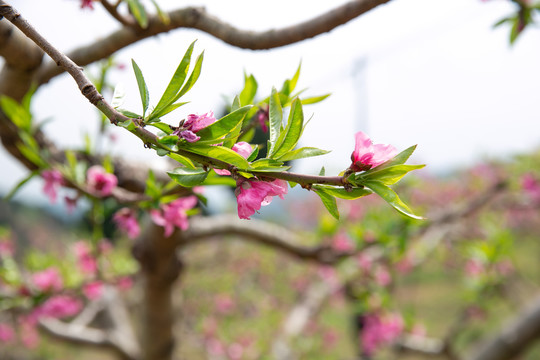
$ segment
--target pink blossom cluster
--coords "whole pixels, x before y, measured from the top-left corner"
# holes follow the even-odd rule
[[[201,115],[192,114],[188,115],[187,120],[180,124],[179,128],[172,133],[180,138],[180,139],[184,139],[189,142],[192,143],[200,140],[200,137],[196,135],[197,132],[208,126],[216,121],[216,120],[212,111],[208,112],[208,113]]]
[[[364,133],[360,131],[356,133],[355,138],[356,143],[355,148],[351,156],[352,164],[350,168],[355,172],[364,171],[368,170],[373,167],[375,167],[391,159],[397,154],[397,150],[394,146],[387,144],[373,144],[372,140]]]
[[[173,232],[175,227],[184,230],[188,229],[188,221],[187,210],[192,209],[197,203],[197,197],[192,195],[187,197],[176,199],[170,203],[161,205],[161,210],[151,210],[150,214],[153,221],[156,225],[164,227],[164,235],[168,238]]]
[[[363,316],[363,326],[360,337],[362,348],[365,354],[369,356],[382,347],[390,344],[396,340],[402,333],[404,329],[404,323],[401,315],[395,313],[383,315],[375,313]]]
[[[273,196],[279,196],[282,200],[288,191],[288,186],[286,181],[278,179],[271,181],[265,181],[254,179],[239,179],[237,182],[237,186],[235,192],[238,207],[237,209],[239,218],[244,219],[249,219],[256,211],[260,210],[261,206],[265,206],[271,203]]]
[[[78,264],[82,272],[88,275],[92,276],[96,273],[97,269],[97,261],[90,247],[87,242],[83,241],[77,241],[73,246],[73,250],[77,259]]]
[[[32,283],[39,291],[44,292],[55,292],[60,291],[63,287],[63,281],[61,276],[58,270],[53,267],[44,270],[33,274],[32,277]]]
[[[51,169],[53,170],[45,170],[41,172],[41,176],[45,182],[43,188],[44,194],[48,196],[51,203],[56,203],[58,189],[64,184],[64,180],[62,174],[57,170]]]
[[[532,201],[536,202],[540,202],[540,183],[534,175],[530,173],[523,175],[521,179],[521,185],[526,194],[527,194]]]

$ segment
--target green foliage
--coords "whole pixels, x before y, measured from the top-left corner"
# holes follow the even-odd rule
[[[208,175],[208,172],[201,168],[192,169],[180,167],[166,173],[176,182],[180,185],[186,187],[191,187],[199,185],[205,181]]]

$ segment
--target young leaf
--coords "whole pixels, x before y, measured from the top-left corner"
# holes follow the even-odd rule
[[[282,109],[278,94],[275,88],[273,88],[270,98],[269,105],[269,138],[268,157],[271,157],[274,152],[274,147],[279,137],[282,124]]]
[[[259,147],[257,146],[256,145],[254,149],[248,158],[247,159],[248,162],[252,162],[253,161],[257,158],[259,151]]]
[[[125,90],[122,84],[118,84],[114,89],[113,93],[113,97],[111,102],[111,106],[116,109],[117,108],[121,106],[124,102],[125,96]]]
[[[331,151],[328,151],[316,148],[310,147],[303,147],[286,153],[277,159],[277,160],[284,161],[288,161],[293,160],[310,157],[323,155],[328,153]]]
[[[235,111],[228,114],[222,118],[205,128],[197,132],[197,135],[201,137],[201,139],[207,140],[211,140],[218,139],[226,135],[234,130],[243,120],[246,114],[252,106],[245,106],[240,108]]]
[[[386,185],[391,185],[396,183],[404,177],[408,172],[425,167],[425,165],[395,165],[379,170],[375,169],[367,171],[356,176],[354,181],[360,184],[367,180],[376,180]]]
[[[29,133],[31,129],[31,124],[32,118],[31,113],[22,106],[15,100],[9,97],[2,95],[0,98],[0,105],[2,110],[13,123],[19,128]]]
[[[201,168],[191,169],[186,168],[182,167],[179,167],[167,173],[172,179],[182,186],[187,187],[192,187],[200,184],[208,177],[208,172]]]
[[[317,103],[322,101],[331,95],[332,94],[326,94],[324,95],[306,98],[301,100],[302,105],[305,105]]]
[[[130,11],[133,15],[137,21],[140,26],[144,29],[147,28],[148,24],[148,18],[146,12],[146,11],[143,6],[139,0],[127,0],[127,1]]]
[[[204,51],[197,57],[195,65],[190,76],[185,84],[180,91],[175,97],[173,101],[174,102],[176,101],[190,90],[194,85],[198,79],[200,75],[202,67],[203,57],[204,59]]]
[[[370,189],[382,198],[399,212],[406,216],[411,218],[421,220],[425,218],[415,215],[411,210],[398,196],[391,188],[381,182],[374,180],[364,182],[365,186]]]
[[[256,80],[253,75],[251,75],[247,76],[247,73],[244,77],[245,79],[245,83],[244,87],[240,93],[239,97],[241,105],[245,105],[252,104],[253,101],[255,97],[258,87],[257,81]]]
[[[302,107],[299,100],[295,99],[292,104],[286,128],[281,133],[278,139],[273,152],[270,157],[275,158],[279,158],[295,148],[302,133],[303,129],[303,120],[304,120]]]
[[[143,110],[143,117],[144,117],[148,108],[149,104],[149,94],[147,86],[142,73],[140,69],[134,60],[132,58],[132,65],[136,78],[140,94]]]
[[[245,158],[231,149],[220,146],[199,145],[195,143],[194,144],[190,144],[184,148],[184,150],[197,154],[210,157],[216,159],[220,160],[233,165],[241,170],[245,170],[249,168],[249,164]]]
[[[352,200],[369,195],[373,193],[371,190],[364,188],[355,188],[348,192],[346,189],[320,185],[314,185],[313,188],[317,190],[322,190],[332,196],[339,198],[348,200]]]
[[[369,170],[371,171],[375,171],[390,167],[396,165],[400,165],[405,163],[416,149],[417,145],[414,145],[404,150],[400,153],[391,159],[383,163],[372,169]]]
[[[321,188],[314,189],[315,193],[319,196],[322,201],[323,204],[329,212],[333,217],[339,220],[339,212],[337,207],[337,203],[335,197],[326,192],[327,191]]]
[[[34,170],[27,176],[18,183],[3,199],[6,202],[10,201],[17,192],[29,181],[34,177],[40,173],[38,170]]]
[[[181,102],[179,103],[174,103],[169,105],[164,108],[158,113],[154,114],[153,116],[149,116],[149,118],[146,122],[146,124],[148,124],[159,121],[161,120],[159,118],[171,112],[184,105],[188,103],[189,102]]]
[[[157,128],[165,133],[169,135],[172,134],[173,131],[169,125],[163,122],[155,122],[153,123],[147,124]]]
[[[155,115],[158,114],[164,109],[173,103],[185,80],[187,76],[188,71],[195,42],[192,42],[188,48],[169,83],[166,89],[158,103],[149,116],[149,120],[158,116]]]
[[[158,16],[163,23],[163,24],[167,25],[170,23],[170,19],[167,13],[162,10],[155,0],[151,0],[153,4],[156,9]]]
[[[241,133],[243,125],[243,121],[239,122],[232,132],[231,131],[227,137],[227,140],[223,141],[223,146],[228,148],[232,148],[237,141]],[[238,96],[235,96],[231,108],[231,112],[233,112],[239,109],[241,104]],[[245,120],[245,115],[244,118]]]
[[[196,167],[192,161],[188,158],[178,154],[174,153],[168,153],[167,155],[174,160],[178,162],[191,169],[195,169]]]

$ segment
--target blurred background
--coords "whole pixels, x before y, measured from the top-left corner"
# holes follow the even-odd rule
[[[418,143],[411,163],[428,165],[398,189],[414,210],[429,219],[424,223],[407,220],[374,198],[361,199],[341,206],[343,217],[339,222],[328,216],[314,195],[293,188],[291,199],[277,200],[254,217],[271,220],[306,235],[305,246],[325,245],[342,250],[370,248],[374,242],[385,249],[378,262],[367,262],[360,256],[331,268],[312,263],[305,264],[271,250],[226,237],[227,241],[189,247],[189,270],[176,297],[180,319],[176,330],[182,339],[178,355],[188,359],[266,359],[280,338],[287,315],[319,283],[326,284],[326,295],[301,332],[289,343],[300,359],[353,359],[366,341],[361,335],[373,308],[384,309],[388,328],[394,314],[399,328],[440,345],[450,336],[457,353],[463,352],[495,332],[537,293],[540,274],[537,213],[540,202],[540,158],[536,150],[540,142],[538,99],[540,92],[540,29],[529,25],[513,45],[509,45],[509,26],[492,27],[496,22],[516,11],[511,1],[447,0],[393,0],[330,32],[299,43],[272,50],[257,51],[237,49],[197,30],[182,29],[137,43],[117,53],[109,82],[124,85],[127,94],[124,108],[139,111],[139,96],[130,61],[135,59],[149,84],[151,104],[155,104],[187,47],[196,38],[195,53],[206,52],[201,78],[187,97],[190,103],[180,109],[184,113],[222,112],[244,85],[244,73],[253,74],[259,83],[259,96],[264,97],[302,66],[298,88],[306,88],[306,96],[332,94],[323,102],[305,107],[306,118],[312,118],[299,145],[332,150],[329,155],[293,162],[294,171],[317,174],[323,164],[328,176],[348,168],[356,131],[364,131],[377,143],[389,143],[401,150]],[[59,260],[55,256],[38,254],[52,248],[69,254],[70,248],[64,245],[89,236],[88,205],[81,204],[74,213],[68,213],[63,203],[51,204],[42,192],[43,182],[35,177],[9,203],[1,202],[0,217],[4,239],[14,238],[19,246],[31,248],[27,268],[35,272]],[[80,9],[79,0],[51,0],[44,2],[14,0],[10,2],[55,46],[65,52],[111,33],[118,26],[99,5],[93,11]],[[99,117],[68,75],[61,75],[42,87],[33,100],[32,109],[35,119],[48,121],[43,130],[64,147],[84,147],[85,139],[99,134]],[[265,30],[294,24],[330,10],[346,1],[276,1],[269,2],[208,0],[180,4],[206,7],[208,12],[243,29]],[[104,152],[124,156],[128,161],[167,167],[124,129],[111,127],[101,146]],[[16,358],[71,358],[74,348],[48,340],[28,351],[13,345],[2,354]],[[1,147],[0,194],[7,194],[28,172]],[[110,224],[106,234],[118,246],[114,257],[121,265],[114,270],[121,275],[135,274],[138,265],[129,256],[130,244]],[[223,189],[207,189],[208,213],[236,212],[233,194]],[[364,359],[420,359],[424,357],[399,346],[366,355]],[[521,359],[538,360],[539,350],[532,347]],[[135,286],[130,294],[133,312],[140,294]],[[178,8],[178,1],[161,0],[163,9]],[[86,72],[97,77],[98,65],[87,67]],[[165,120],[174,125],[181,119],[174,114]],[[87,359],[106,355],[89,351]]]

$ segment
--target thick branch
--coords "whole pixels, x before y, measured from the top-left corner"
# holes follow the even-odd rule
[[[207,13],[204,8],[196,7],[189,7],[169,12],[170,23],[165,24],[156,16],[150,17],[148,28],[135,31],[131,26],[123,28],[98,41],[70,52],[68,56],[81,66],[106,58],[121,49],[146,38],[180,28],[191,28],[198,29],[216,37],[233,46],[243,48],[255,50],[275,48],[295,43],[328,32],[341,25],[367,12],[377,6],[385,3],[390,0],[353,0],[321,15],[300,23],[288,27],[260,32],[241,30]],[[40,85],[64,71],[50,63],[40,71],[36,79]]]
[[[327,246],[314,246],[310,247],[302,245],[302,237],[292,232],[281,226],[263,221],[254,219],[247,221],[238,219],[238,217],[230,215],[221,215],[219,216],[191,218],[189,229],[180,234],[180,245],[189,245],[197,243],[201,241],[210,240],[215,236],[232,235],[237,235],[241,237],[273,248],[284,252],[295,257],[306,260],[310,260],[325,264],[335,264],[341,260],[355,254],[357,252],[338,252]]]

